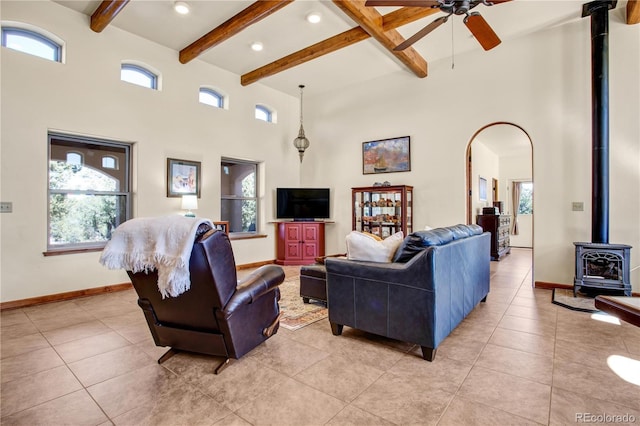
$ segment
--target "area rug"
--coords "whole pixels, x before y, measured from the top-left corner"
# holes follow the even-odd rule
[[[595,308],[595,299],[578,291],[578,292],[575,298],[573,294],[573,289],[567,289],[553,288],[552,303],[559,305],[572,310],[595,313],[600,311]]]
[[[280,286],[281,298],[279,302],[282,315],[280,319],[280,325],[285,328],[291,330],[296,330],[328,317],[328,313],[327,308],[323,303],[312,300],[308,303],[303,303],[302,298],[300,295],[299,276],[287,278]]]

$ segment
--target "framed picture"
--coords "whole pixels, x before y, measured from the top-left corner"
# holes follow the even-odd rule
[[[363,174],[372,174],[411,171],[410,156],[410,136],[404,136],[402,137],[365,142],[363,144]]]
[[[486,201],[487,199],[487,181],[484,177],[479,177],[479,186],[478,190],[479,198],[480,201]]]
[[[229,222],[227,221],[216,221],[212,222],[215,229],[226,233],[228,236],[229,234]]]
[[[201,163],[199,162],[167,158],[167,197],[180,197],[184,195],[196,195],[200,198]]]

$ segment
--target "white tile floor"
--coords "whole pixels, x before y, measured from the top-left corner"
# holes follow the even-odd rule
[[[1,424],[91,425],[126,424],[172,425],[245,425],[249,424],[298,425],[381,425],[436,424],[441,425],[574,424],[580,415],[632,416],[640,424],[640,328],[624,323],[614,324],[593,320],[591,314],[567,310],[551,303],[551,291],[531,289],[531,250],[513,249],[511,255],[492,265],[491,291],[487,303],[480,304],[440,346],[434,363],[422,361],[419,347],[366,334],[346,327],[342,336],[333,336],[326,319],[296,331],[283,330],[217,376],[211,372],[219,359],[181,353],[159,366],[155,360],[166,350],[154,346],[133,290],[1,312]]]

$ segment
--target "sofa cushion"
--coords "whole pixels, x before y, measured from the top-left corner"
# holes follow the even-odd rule
[[[455,240],[468,237],[473,235],[477,235],[483,232],[482,228],[478,225],[474,224],[470,225],[459,224],[448,227],[447,229],[451,230],[453,234],[453,239]]]
[[[347,254],[348,259],[353,260],[357,260],[379,262],[391,262],[398,248],[403,240],[403,234],[401,231],[394,234],[383,240],[377,239],[370,234],[356,231],[352,231],[346,236]]]

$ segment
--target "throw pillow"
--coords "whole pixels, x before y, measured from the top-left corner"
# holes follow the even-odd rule
[[[402,231],[396,233],[383,240],[378,239],[370,234],[356,231],[352,231],[346,236],[347,254],[348,259],[353,260],[357,260],[377,262],[391,262],[392,259],[397,249],[403,241],[403,235]]]

